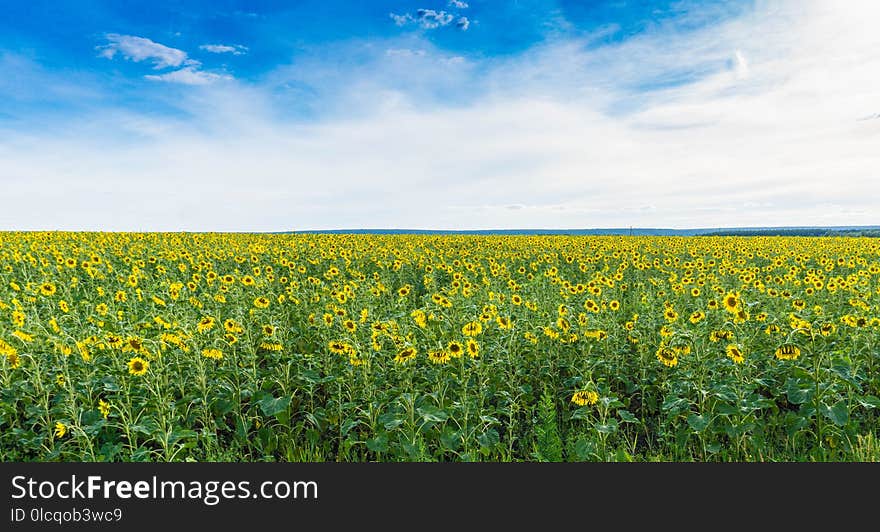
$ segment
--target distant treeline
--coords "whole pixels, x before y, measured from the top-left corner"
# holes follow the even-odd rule
[[[832,230],[820,228],[806,228],[802,229],[767,229],[745,230],[728,230],[705,233],[700,236],[795,236],[818,237],[880,237],[880,230]]]

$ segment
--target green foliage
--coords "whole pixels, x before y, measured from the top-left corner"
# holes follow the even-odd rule
[[[553,462],[563,462],[563,446],[557,423],[557,411],[553,394],[545,389],[539,400],[537,410],[537,417],[535,427],[535,444],[534,457],[536,461]]]

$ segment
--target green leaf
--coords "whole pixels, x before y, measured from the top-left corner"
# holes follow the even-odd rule
[[[235,423],[235,433],[239,440],[244,441],[248,440],[248,435],[250,428],[250,421],[245,419],[241,416],[237,416]]]
[[[482,448],[486,449],[490,449],[500,442],[500,437],[498,432],[494,429],[490,429],[477,437],[477,440],[480,444]]]
[[[842,400],[830,407],[823,404],[822,407],[822,414],[831,420],[837,426],[842,427],[847,424],[849,417],[849,413],[846,401]]]
[[[362,422],[358,419],[347,419],[341,426],[340,431],[342,436],[347,435],[350,431]]]
[[[795,404],[802,404],[811,401],[814,395],[814,388],[789,388],[787,395],[790,403]]]
[[[724,415],[730,415],[738,413],[740,411],[736,407],[724,402],[720,402],[715,405],[713,410],[718,413]]]
[[[639,419],[626,409],[621,409],[616,412],[621,419],[621,421],[628,423],[640,423]]]
[[[687,416],[687,421],[688,425],[697,433],[704,431],[709,424],[709,419],[702,415],[698,415],[693,413]]]
[[[622,449],[618,449],[615,456],[615,460],[618,462],[633,462],[633,458],[626,450]]]
[[[615,397],[601,397],[600,401],[607,409],[618,408],[624,406],[622,402],[621,402]]]
[[[717,386],[711,388],[711,391],[714,396],[730,403],[735,403],[738,399],[735,392],[726,386]]]
[[[607,420],[607,422],[603,424],[596,424],[595,427],[598,432],[608,434],[616,432],[618,429],[618,421],[613,418]]]
[[[571,419],[575,420],[579,420],[588,419],[592,416],[593,408],[589,406],[584,406],[575,410],[571,415]]]
[[[321,382],[321,378],[320,373],[314,370],[304,370],[302,375],[303,380],[310,384],[316,384]]]
[[[444,448],[453,451],[457,451],[461,445],[461,434],[450,427],[446,427],[440,436],[440,441]]]
[[[262,412],[266,416],[274,416],[288,409],[291,399],[290,397],[275,398],[270,395],[263,398],[257,402]]]
[[[429,422],[443,422],[449,417],[446,412],[428,404],[417,409],[417,413],[421,416],[424,421]]]
[[[584,461],[588,460],[591,456],[593,452],[593,445],[590,441],[583,437],[580,437],[575,443],[573,447],[573,453],[575,458],[579,461]]]
[[[399,413],[395,412],[385,412],[378,417],[378,422],[383,425],[386,430],[394,430],[406,421],[401,417]]]
[[[227,414],[233,410],[234,406],[233,401],[226,398],[219,398],[214,401],[212,405],[212,409],[215,415],[219,416],[223,416]]]
[[[386,433],[381,433],[375,437],[371,438],[366,441],[366,445],[369,450],[378,453],[385,452],[389,449],[388,442],[388,437]]]
[[[785,424],[786,432],[789,437],[792,437],[809,424],[809,419],[790,411],[785,417]]]
[[[661,407],[663,411],[667,411],[671,415],[675,415],[683,412],[690,407],[689,402],[685,399],[676,396],[672,396],[665,399]]]
[[[501,421],[496,418],[492,416],[486,415],[481,415],[480,418],[481,421],[491,426],[492,425],[496,425],[501,424]]]
[[[184,439],[193,438],[197,436],[197,432],[192,430],[176,428],[172,430],[172,431],[168,437],[168,443],[172,444]]]
[[[147,435],[151,435],[158,430],[158,424],[151,418],[144,418],[140,423],[129,426],[132,431]]]
[[[422,458],[422,450],[420,446],[416,443],[405,441],[401,442],[401,446],[406,453],[409,459],[414,460],[418,460]]]
[[[867,395],[869,396],[858,397],[857,400],[859,404],[863,407],[868,408],[880,408],[880,399],[872,395]]]

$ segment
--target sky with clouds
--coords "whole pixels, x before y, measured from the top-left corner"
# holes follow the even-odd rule
[[[374,2],[317,0],[96,2],[35,1],[4,4],[0,29],[0,230],[273,231],[354,228],[470,229],[511,228],[722,227],[880,224],[880,2],[869,0],[653,0],[543,1],[435,0]]]

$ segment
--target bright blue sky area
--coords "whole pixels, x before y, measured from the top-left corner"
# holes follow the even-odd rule
[[[185,53],[187,58],[199,62],[194,71],[220,79],[271,87],[291,116],[310,116],[332,107],[340,89],[345,87],[358,69],[375,70],[375,59],[390,50],[430,48],[431,52],[465,59],[471,67],[466,74],[445,79],[416,70],[386,72],[384,84],[415,93],[441,91],[450,102],[478,96],[481,69],[549,42],[584,38],[584,47],[600,47],[672,24],[677,32],[689,31],[737,14],[751,2],[713,0],[684,2],[679,0],[543,1],[534,0],[502,1],[469,0],[466,4],[436,0],[378,2],[278,1],[223,1],[75,2],[54,0],[5,4],[0,24],[0,54],[5,80],[0,80],[0,121],[34,121],[35,126],[68,113],[86,113],[105,107],[136,108],[140,112],[185,114],[175,103],[188,88],[185,83],[164,83],[144,77],[164,75],[187,65],[155,68],[150,59],[138,61],[125,60],[120,53],[109,59],[100,55],[111,34],[142,38]],[[680,71],[666,73],[657,79],[639,79],[636,91],[647,91],[693,80],[707,67],[683,65]],[[235,47],[235,53],[213,53],[201,48],[204,44]],[[419,10],[433,10],[421,16]]]
[[[4,3],[0,16],[0,229],[145,230],[265,230],[358,228],[486,229],[491,228],[710,227],[876,224],[878,113],[880,3],[875,0],[599,0],[227,1],[18,1]]]

